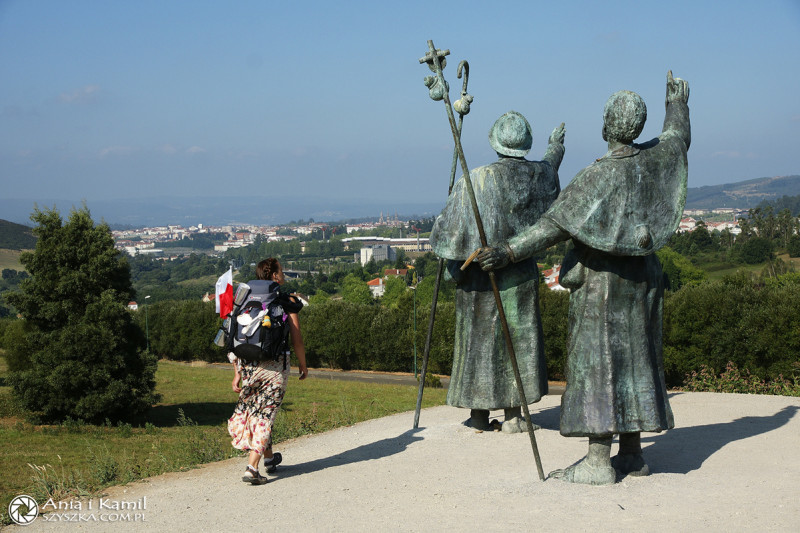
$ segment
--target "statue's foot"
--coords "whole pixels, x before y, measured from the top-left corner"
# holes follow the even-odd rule
[[[620,453],[612,458],[611,461],[612,467],[623,474],[633,476],[646,476],[650,474],[649,466],[645,462],[641,453]]]
[[[507,433],[516,433],[527,432],[528,430],[527,424],[523,416],[518,416],[504,421],[501,428],[501,431]],[[534,430],[538,430],[542,427],[534,423],[532,425]]]
[[[468,426],[480,431],[490,431],[493,429],[489,419],[489,410],[484,410],[472,409],[470,418],[464,424]]]
[[[491,424],[481,419],[477,420],[471,418],[465,421],[465,425],[479,431],[492,431],[493,429]]]
[[[602,485],[613,484],[616,480],[616,471],[609,465],[589,465],[585,459],[567,468],[554,471],[549,474],[549,477],[567,482],[588,484],[595,485]]]

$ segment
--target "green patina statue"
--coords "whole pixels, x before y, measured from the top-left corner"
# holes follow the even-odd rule
[[[646,120],[646,106],[637,94],[623,90],[609,97],[604,110],[603,138],[608,142],[608,153],[580,172],[536,224],[496,248],[485,248],[476,258],[484,270],[514,268],[529,256],[560,241],[572,239],[573,246],[565,258],[559,283],[570,289],[567,387],[562,399],[560,432],[563,436],[589,437],[588,455],[578,463],[550,474],[554,479],[599,485],[615,482],[617,474],[638,476],[650,474],[640,445],[640,432],[658,432],[675,427],[664,380],[662,349],[662,270],[654,252],[665,244],[678,225],[685,202],[687,183],[687,152],[690,144],[689,89],[687,81],[673,78],[670,71],[667,81],[666,112],[662,135],[644,144],[634,144]],[[610,452],[614,434],[619,434],[619,453],[611,460]]]
[[[489,430],[489,409],[505,409],[504,432],[527,431],[527,422],[521,417],[519,395],[498,318],[498,313],[488,275],[475,262],[461,271],[462,263],[481,245],[463,176],[456,184],[443,211],[434,224],[430,241],[436,254],[447,260],[447,270],[457,283],[456,300],[456,322],[454,359],[447,399],[448,405],[472,409],[469,425],[478,429]],[[559,194],[560,188],[557,172],[564,154],[564,124],[554,129],[550,137],[547,150],[542,161],[529,161],[523,158],[532,148],[531,126],[521,114],[511,111],[498,119],[489,132],[489,143],[499,156],[499,161],[470,171],[478,207],[483,219],[488,242],[506,242],[537,221]],[[498,284],[513,340],[525,394],[529,403],[537,402],[547,391],[546,367],[543,350],[542,328],[538,304],[538,268],[533,258],[513,263],[498,276]]]

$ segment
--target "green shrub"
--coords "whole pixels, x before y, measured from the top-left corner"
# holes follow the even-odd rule
[[[329,300],[315,303],[305,308],[300,314],[301,328],[305,342],[306,355],[309,366],[321,366],[330,368],[409,372],[413,369],[414,339],[414,318],[413,299],[406,295],[398,300],[396,307],[388,308],[370,304],[357,304],[339,300]],[[436,319],[429,357],[429,368],[433,373],[450,373],[452,362],[454,323],[454,303],[444,302],[437,306]],[[430,308],[417,305],[416,314],[416,340],[417,364],[420,365],[426,339]]]
[[[31,365],[30,356],[32,349],[29,343],[29,334],[32,329],[27,321],[23,319],[16,319],[7,324],[3,336],[3,344],[9,371],[14,372],[29,369]]]
[[[661,264],[665,280],[665,288],[669,290],[675,291],[688,284],[698,284],[706,278],[706,273],[702,270],[696,267],[685,257],[668,247],[664,247],[656,253]]]
[[[800,257],[800,235],[793,235],[788,242],[787,249],[788,255],[792,258]]]
[[[706,366],[710,368],[723,368],[729,362],[742,369],[747,369],[760,379],[772,380],[781,375],[791,375],[800,353],[800,292],[800,283],[791,281],[797,277],[790,273],[762,286],[745,274],[738,274],[719,281],[684,287],[666,299],[664,309],[664,359],[668,386],[680,386],[685,376]]]
[[[133,314],[136,322],[149,338],[150,350],[158,358],[187,361],[200,360],[211,362],[223,362],[227,360],[224,350],[214,345],[212,341],[222,322],[215,310],[214,302],[205,302],[197,300],[167,300],[148,305],[146,311],[143,305]]]
[[[750,237],[738,248],[740,260],[748,264],[759,264],[769,259],[774,251],[774,245],[771,240],[763,237]]]
[[[567,355],[569,291],[552,291],[543,284],[539,284],[539,296],[540,310],[543,328],[544,346],[547,367],[548,379],[565,380]]]
[[[752,375],[747,369],[741,371],[733,362],[729,362],[723,372],[719,374],[714,370],[702,364],[699,371],[692,371],[686,378],[683,389],[692,392],[708,392],[731,393],[760,394],[792,396],[800,396],[800,380],[796,376],[791,379],[786,379],[782,375],[770,380],[765,380]]]
[[[144,352],[144,334],[133,322],[126,306],[132,295],[130,272],[127,262],[114,247],[114,242],[107,224],[95,225],[86,207],[73,211],[65,224],[56,210],[35,210],[31,218],[39,225],[33,230],[38,238],[35,251],[21,254],[20,260],[31,276],[20,283],[20,291],[9,295],[8,299],[24,317],[24,324],[13,323],[6,332],[4,341],[9,341],[9,332],[14,337],[6,348],[9,365],[8,381],[22,407],[43,420],[59,421],[69,417],[82,420],[123,419],[142,415],[158,398],[154,392],[156,359]]]
[[[437,375],[433,374],[429,371],[425,373],[424,382],[424,388],[442,388],[441,379]]]
[[[369,353],[370,327],[379,307],[374,305],[353,303],[341,300],[331,300],[320,304],[310,305],[299,314],[303,336],[309,364],[317,364],[331,368],[350,369],[359,368],[359,361],[365,353]]]

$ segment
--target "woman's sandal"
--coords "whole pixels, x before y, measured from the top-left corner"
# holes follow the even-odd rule
[[[246,469],[245,475],[242,477],[242,481],[250,483],[254,485],[259,485],[267,483],[268,479],[260,474],[257,468],[253,468],[249,464]]]
[[[264,465],[267,473],[272,473],[276,471],[278,466],[282,461],[282,456],[280,452],[275,452],[272,457],[269,461],[265,459],[264,461]]]

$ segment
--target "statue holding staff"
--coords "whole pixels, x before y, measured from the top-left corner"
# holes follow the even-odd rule
[[[624,475],[648,475],[649,469],[642,454],[640,432],[658,432],[675,427],[664,378],[662,347],[662,317],[663,295],[662,270],[655,253],[676,230],[685,204],[688,171],[687,154],[691,139],[688,102],[689,83],[667,74],[666,114],[661,136],[642,144],[634,144],[646,121],[646,106],[639,95],[625,90],[611,95],[604,108],[603,138],[608,142],[608,153],[580,172],[537,223],[497,248],[485,248],[477,257],[483,270],[505,269],[558,242],[570,239],[574,245],[565,258],[559,283],[570,289],[567,387],[562,399],[560,432],[563,436],[589,437],[588,456],[572,466],[551,473],[551,477],[577,483],[600,484],[614,483],[618,472]],[[613,435],[619,435],[619,451],[612,461],[610,454]]]
[[[480,430],[490,430],[489,410],[505,409],[505,419],[501,430],[514,433],[528,430],[522,417],[519,396],[502,332],[498,325],[498,314],[488,276],[475,262],[461,271],[462,263],[481,245],[462,177],[456,184],[441,215],[436,219],[430,238],[432,248],[439,257],[447,259],[447,270],[456,282],[456,322],[454,360],[446,404],[471,409],[469,425]],[[499,158],[496,162],[470,171],[478,206],[483,218],[487,241],[497,243],[505,242],[538,220],[560,193],[558,170],[564,154],[564,124],[554,129],[542,161],[528,161],[524,157],[532,147],[531,126],[522,114],[511,111],[498,118],[489,133],[489,141]],[[528,403],[537,402],[548,390],[541,321],[538,304],[538,269],[534,259],[525,259],[504,270],[498,282],[519,363],[519,369]]]

